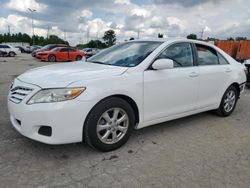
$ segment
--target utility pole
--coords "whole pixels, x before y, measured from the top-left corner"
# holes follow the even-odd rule
[[[89,41],[89,27],[87,26],[86,36],[87,40],[87,44]]]
[[[201,32],[201,39],[203,39],[203,37],[205,29],[203,28]]]
[[[10,36],[10,25],[8,25],[8,32]]]
[[[140,37],[140,30],[138,28],[137,35],[137,39],[141,38]]]
[[[66,33],[67,35],[65,28],[64,30],[64,41],[66,41]]]
[[[49,29],[50,29],[48,25],[47,32],[47,41],[49,38]]]
[[[32,36],[33,40],[33,45],[35,45],[34,31],[34,20],[33,22],[34,18],[34,15],[33,15],[36,10],[34,9],[29,8],[27,9],[31,12],[32,20],[32,30],[33,38]]]

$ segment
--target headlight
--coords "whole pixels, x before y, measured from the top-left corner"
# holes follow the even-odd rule
[[[47,89],[42,90],[37,93],[31,97],[31,98],[27,103],[27,104],[42,103],[46,103],[59,102],[73,99],[77,97],[87,88],[84,87],[80,87],[82,88],[73,88]]]

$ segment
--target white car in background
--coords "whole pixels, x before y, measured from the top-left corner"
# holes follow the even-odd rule
[[[88,62],[51,65],[30,70],[17,77],[12,84],[8,97],[8,106],[11,121],[16,130],[25,136],[38,141],[49,144],[63,144],[83,141],[92,147],[102,151],[110,151],[122,146],[128,139],[133,129],[139,129],[151,125],[214,109],[220,116],[229,116],[234,110],[240,95],[244,89],[246,80],[245,67],[237,62],[224,52],[213,45],[195,40],[179,39],[177,40],[142,40],[126,42],[107,49],[88,59]]]
[[[19,49],[7,44],[0,44],[0,50],[7,52],[7,55],[11,57],[15,57],[13,56],[17,55],[21,54],[21,51]]]

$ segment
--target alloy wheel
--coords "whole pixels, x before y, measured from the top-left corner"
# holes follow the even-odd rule
[[[227,112],[231,112],[229,111],[233,110],[234,107],[236,102],[236,94],[234,90],[229,90],[226,95],[224,101],[224,110]]]
[[[128,129],[129,125],[129,118],[127,114],[123,109],[119,108],[111,108],[103,113],[99,119],[97,123],[97,134],[100,141],[106,144],[114,144],[121,140],[125,135]]]

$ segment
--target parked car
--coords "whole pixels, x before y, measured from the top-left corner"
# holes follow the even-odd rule
[[[49,44],[39,49],[33,51],[31,54],[33,57],[36,57],[36,53],[46,51],[48,51],[54,48],[59,47],[66,47],[69,45],[61,44]]]
[[[8,97],[8,106],[11,121],[16,130],[26,137],[49,144],[63,144],[83,141],[92,147],[102,151],[110,151],[122,146],[128,139],[133,129],[139,129],[151,125],[202,112],[213,110],[221,116],[229,116],[234,110],[240,95],[244,90],[246,80],[245,67],[218,48],[205,42],[185,39],[160,40],[141,40],[122,43],[109,48],[88,59],[88,62],[82,63],[55,64],[30,70],[16,78],[12,84]]]
[[[38,52],[36,56],[40,59],[44,61],[54,62],[59,61],[77,61],[81,60],[84,55],[84,52],[76,49],[77,48],[69,47],[56,47],[49,51]]]
[[[14,48],[13,46],[5,44],[0,44],[0,50],[7,52],[8,56],[13,57],[16,55],[20,54],[21,53],[18,48]]]
[[[0,50],[0,57],[4,57],[8,55],[8,53],[6,51]]]
[[[43,47],[36,45],[34,45],[30,47],[29,52],[30,53],[34,52],[33,51],[41,49]]]
[[[29,48],[22,46],[15,46],[15,48],[18,48],[21,53],[29,53]]]
[[[248,61],[247,59],[244,63],[244,64],[246,67],[247,80],[246,84],[249,89],[250,87],[250,58]]]
[[[81,50],[85,53],[85,54],[87,58],[88,58],[98,53],[100,50],[96,48],[85,48]]]

